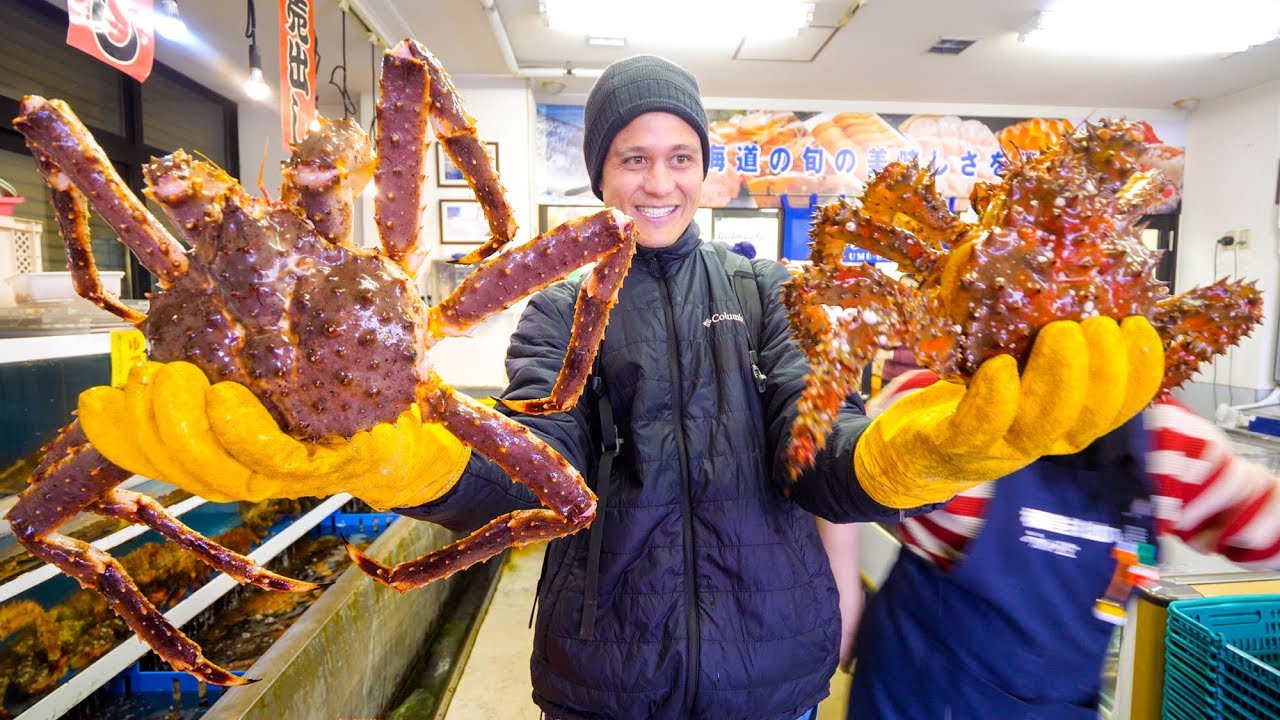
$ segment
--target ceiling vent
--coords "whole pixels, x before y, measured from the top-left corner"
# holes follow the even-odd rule
[[[957,55],[963,52],[976,42],[977,40],[952,38],[941,38],[927,50],[932,54]]]

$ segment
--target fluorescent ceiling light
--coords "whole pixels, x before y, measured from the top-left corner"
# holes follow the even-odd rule
[[[587,44],[591,46],[608,47],[625,47],[626,43],[625,37],[616,37],[588,35],[586,39]]]
[[[550,29],[575,34],[677,43],[714,43],[728,39],[777,39],[793,37],[811,21],[815,3],[800,0],[626,0],[540,0],[542,18]]]
[[[1099,55],[1127,55],[1160,56],[1233,53],[1273,41],[1280,35],[1280,0],[1217,0],[1211,3],[1200,0],[1060,0],[1054,8],[1042,12],[1034,28],[1021,34],[1019,39],[1029,45]]]

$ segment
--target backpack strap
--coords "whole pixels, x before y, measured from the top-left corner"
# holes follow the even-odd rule
[[[600,555],[606,507],[609,500],[613,462],[622,448],[622,438],[618,429],[607,390],[604,384],[600,358],[597,353],[588,387],[596,403],[596,418],[600,441],[600,454],[594,477],[596,486],[595,491],[597,497],[596,516],[589,528],[587,566],[584,581],[584,596],[579,638],[585,640],[593,640],[597,611]]]
[[[748,332],[749,357],[753,376],[758,392],[764,393],[767,376],[760,370],[758,350],[763,330],[763,307],[758,280],[754,267],[750,260],[736,253],[732,253],[721,243],[712,242],[711,245],[726,272],[738,301]]]
[[[584,587],[583,608],[579,637],[585,640],[593,639],[597,612],[599,563],[603,533],[604,517],[609,497],[613,464],[622,447],[622,438],[619,432],[603,377],[601,358],[597,347],[597,354],[593,362],[585,393],[580,402],[590,400],[595,402],[595,433],[600,442],[598,461],[593,475],[588,481],[594,479],[597,501],[595,518],[588,530],[588,553]],[[549,552],[545,552],[528,625],[532,627],[547,570]]]

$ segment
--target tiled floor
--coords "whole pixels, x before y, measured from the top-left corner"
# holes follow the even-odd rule
[[[446,720],[537,720],[541,715],[531,700],[529,657],[532,645],[532,631],[528,626],[532,600],[542,560],[543,546],[539,544],[515,550],[510,554],[491,604],[481,626],[474,646],[446,714]],[[819,720],[843,720],[849,675],[838,673],[832,682],[832,696],[819,707]]]

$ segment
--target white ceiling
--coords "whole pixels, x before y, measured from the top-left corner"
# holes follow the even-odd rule
[[[1093,107],[1170,108],[1174,100],[1191,97],[1209,100],[1280,78],[1280,40],[1234,56],[1149,60],[1089,58],[1031,49],[1016,42],[1016,31],[1032,20],[1037,11],[1062,0],[867,0],[843,28],[838,26],[855,2],[851,0],[817,1],[813,29],[786,43],[764,47],[685,49],[655,46],[588,48],[583,37],[560,34],[542,26],[538,0],[350,0],[350,5],[393,40],[409,34],[429,46],[460,84],[513,77],[484,6],[494,4],[519,68],[602,68],[614,59],[641,52],[661,53],[696,72],[705,96],[894,102],[951,102]],[[179,5],[193,31],[208,43],[208,51],[196,52],[160,39],[157,58],[234,99],[243,99],[239,85],[248,69],[244,3],[233,0],[179,0]],[[340,0],[314,0],[322,57],[320,70],[321,104],[332,112],[336,98],[327,78],[340,56]],[[349,89],[356,94],[370,85],[370,48],[361,22],[348,20]],[[277,1],[257,0],[258,28],[269,80],[275,77]],[[978,39],[972,47],[959,56],[931,55],[924,51],[940,37]],[[572,77],[567,79],[566,98],[585,93],[592,80]],[[540,98],[546,98],[541,77],[529,80]],[[792,60],[747,60],[743,56],[796,58]]]

